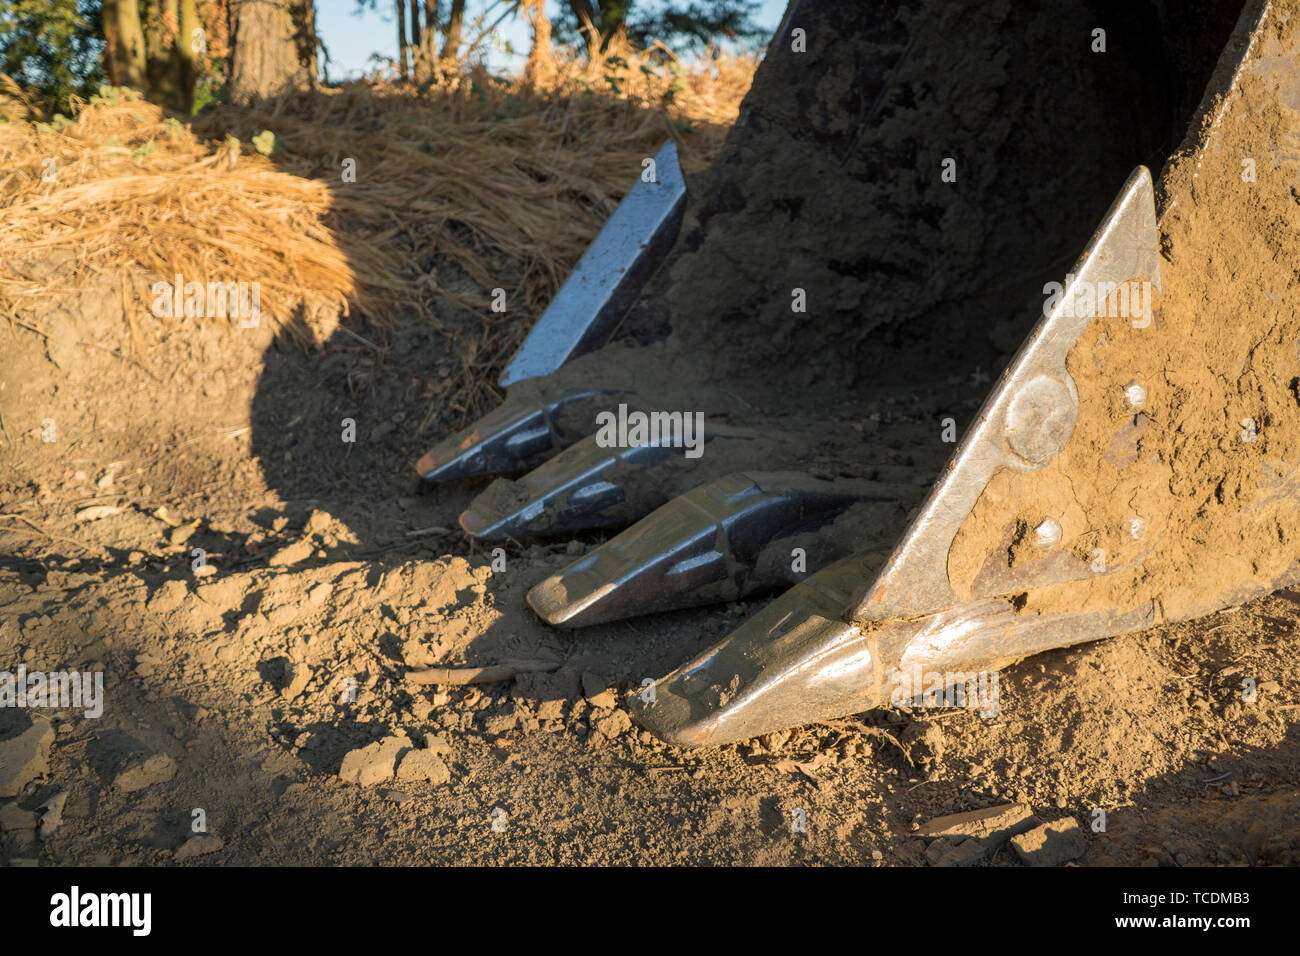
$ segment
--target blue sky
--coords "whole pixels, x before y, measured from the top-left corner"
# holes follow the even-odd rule
[[[317,32],[330,54],[329,76],[332,81],[358,76],[366,71],[371,55],[375,53],[391,58],[396,56],[396,30],[392,0],[379,0],[379,10],[355,15],[357,0],[317,0]],[[529,40],[526,25],[520,20],[512,18],[505,22],[499,32],[517,51],[526,51]],[[785,9],[786,0],[762,0],[757,22],[769,31],[774,31]],[[493,52],[488,59],[493,67],[505,70],[519,65],[501,52]],[[469,0],[470,20],[483,10],[487,0]],[[560,9],[560,0],[547,0],[548,13]]]

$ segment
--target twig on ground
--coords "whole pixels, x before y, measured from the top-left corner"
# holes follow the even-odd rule
[[[482,667],[442,668],[427,668],[408,670],[405,676],[407,681],[420,684],[467,685],[510,680],[522,673],[550,672],[560,668],[560,662],[549,660],[515,660]]]

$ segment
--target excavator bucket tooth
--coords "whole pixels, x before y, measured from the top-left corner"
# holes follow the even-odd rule
[[[743,460],[752,447],[753,457],[761,454],[768,438],[751,431],[720,426],[694,438],[684,434],[684,422],[679,420],[665,433],[643,443],[626,446],[604,446],[599,435],[590,435],[516,481],[499,479],[473,500],[459,520],[462,529],[477,539],[496,541],[628,525],[697,483],[715,477],[720,463]],[[700,456],[690,459],[692,442]]]
[[[1073,643],[1080,631],[1141,629],[1155,622],[1155,612],[1146,606],[1129,612],[1074,612],[1049,618],[1019,616],[1007,602],[995,600],[973,602],[919,618],[866,627],[844,619],[843,609],[855,589],[883,561],[883,552],[855,557],[823,571],[774,600],[716,646],[628,699],[637,722],[667,742],[686,747],[712,746],[745,740],[777,730],[915,700],[921,687],[930,689],[937,674],[945,691],[959,687],[983,708],[996,712],[998,700],[985,698],[975,689],[990,671],[1040,651]]]
[[[502,387],[554,372],[566,362],[605,343],[650,276],[657,269],[675,239],[682,219],[686,196],[684,178],[678,162],[676,144],[665,143],[608,220],[501,375],[499,383]]]
[[[789,576],[771,574],[776,566],[760,566],[760,554],[779,539],[828,524],[855,503],[870,502],[899,504],[915,493],[915,488],[862,481],[833,481],[795,473],[735,473],[680,495],[570,566],[531,589],[527,598],[534,611],[551,625],[567,627],[591,626],[642,614],[737,600],[778,585]]]
[[[584,432],[564,427],[562,413],[572,415],[575,421],[588,421],[598,403],[614,393],[593,389],[569,388],[550,398],[524,383],[517,387],[507,402],[485,415],[469,428],[443,441],[419,460],[417,470],[424,481],[441,483],[470,478],[523,472],[540,464],[552,455],[580,439]]]
[[[741,740],[812,719],[847,705],[851,711],[868,709],[877,703],[874,659],[869,641],[862,636],[861,628],[844,620],[841,612],[857,585],[883,561],[884,553],[864,553],[835,563],[787,591],[745,622],[718,645],[629,698],[629,706],[638,722],[669,743],[690,747]]]

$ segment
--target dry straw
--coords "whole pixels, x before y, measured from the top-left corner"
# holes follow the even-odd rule
[[[190,282],[259,282],[263,317],[288,329],[304,344],[325,342],[342,314],[383,327],[410,315],[436,323],[448,309],[469,309],[481,319],[477,333],[462,340],[462,361],[483,382],[516,345],[642,168],[640,162],[668,138],[676,139],[687,172],[703,167],[719,146],[757,66],[753,57],[718,56],[687,65],[637,52],[620,40],[592,62],[561,58],[545,80],[496,80],[478,67],[431,88],[360,83],[273,100],[251,108],[224,107],[192,121],[175,118],[121,90],[108,90],[75,108],[73,118],[41,122],[10,81],[0,91],[0,178],[0,305],[11,315],[39,316],[41,304],[103,274],[121,274],[134,315],[148,314],[152,283],[181,274]],[[13,264],[35,256],[76,262],[71,287],[66,273],[39,282]],[[490,289],[505,288],[509,312],[492,313]],[[347,160],[355,161],[355,183],[342,176]]]

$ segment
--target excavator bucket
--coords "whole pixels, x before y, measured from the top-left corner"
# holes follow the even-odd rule
[[[1153,303],[1161,284],[1152,181],[1146,168],[1135,170],[1065,286],[1056,307],[1041,322],[991,395],[923,507],[880,570],[836,611],[809,601],[831,590],[839,569],[825,572],[827,584],[791,593],[708,652],[662,681],[653,695],[636,699],[641,722],[675,743],[700,744],[740,740],[795,724],[837,717],[886,704],[897,675],[985,672],[1038,651],[1149,626],[1158,620],[1158,596],[1092,609],[1068,599],[1042,612],[1028,608],[1029,595],[1138,569],[1162,536],[1135,511],[1114,516],[1118,533],[1108,534],[1098,515],[1080,510],[1076,500],[1053,500],[1047,493],[991,497],[993,476],[1037,474],[1062,456],[1074,438],[1095,433],[1118,478],[1133,487],[1122,501],[1157,500],[1156,489],[1124,474],[1131,467],[1143,472],[1140,439],[1150,425],[1141,403],[1130,400],[1142,384],[1113,381],[1127,369],[1075,368],[1081,382],[1071,375],[1069,358],[1088,328],[1110,316],[1084,302],[1084,290],[1102,289],[1116,306],[1122,289],[1128,305],[1111,325],[1114,352],[1135,351],[1142,334],[1158,327]],[[1079,480],[1095,481],[1103,463],[1100,457]],[[1116,409],[1107,391],[1124,394],[1129,407]],[[976,506],[994,511],[988,520],[974,525]],[[964,533],[976,536],[963,550],[955,546]],[[1114,542],[1111,555],[1089,545]]]
[[[1026,277],[1005,261],[1040,253],[1052,214],[1028,196],[1054,195],[1062,217],[1078,214],[1073,185],[1107,167],[1106,198],[1134,164],[1169,152],[1155,114],[1168,85],[1159,70],[1138,79],[1139,97],[1103,69],[1092,81],[1105,104],[1085,99],[1071,122],[1110,138],[1031,129],[982,131],[1020,167],[1061,178],[978,209],[916,200],[941,228],[890,206],[926,191],[897,158],[922,142],[906,122],[945,128],[962,85],[935,85],[930,60],[965,29],[973,46],[1007,43],[997,17],[1038,18],[1020,6],[986,16],[978,4],[900,12],[883,3],[793,2],[755,87],[762,110],[744,109],[732,145],[797,141],[801,123],[825,123],[803,139],[805,165],[715,163],[725,189],[692,191],[673,253],[657,245],[679,228],[679,190],[645,191],[655,208],[630,219],[624,238],[647,237],[641,262],[624,241],[633,286],[658,269],[628,317],[615,275],[595,297],[567,293],[513,371],[505,405],[425,455],[418,470],[431,483],[498,475],[460,517],[465,532],[486,542],[627,528],[529,592],[532,609],[557,628],[595,627],[636,615],[750,598],[793,584],[718,644],[627,698],[635,719],[660,738],[685,747],[722,744],[909,700],[910,688],[960,685],[1043,651],[1206,615],[1300,581],[1300,294],[1292,251],[1300,167],[1300,12],[1292,1],[1250,0],[1240,12],[1214,67],[1192,126],[1155,181],[1145,165],[1132,170],[1098,221],[1095,207],[1067,247],[1047,253],[1060,280],[1043,287],[1041,314],[953,448],[932,438],[945,409],[961,407],[961,379],[863,385],[860,378],[887,377],[889,353],[853,349],[870,337],[842,323],[780,325],[779,310],[674,324],[667,340],[588,351],[620,321],[644,337],[661,299],[691,317],[690,296],[746,296],[762,270],[737,281],[717,264],[744,263],[744,230],[755,210],[735,181],[761,193],[765,174],[793,177],[791,191],[762,208],[788,225],[862,214],[807,187],[821,175],[879,201],[861,226],[872,237],[832,251],[823,280],[898,334],[922,324],[950,356],[971,347],[971,329],[998,304],[1008,328],[1026,328],[1007,313]],[[844,82],[832,54],[800,60],[796,32],[852,47],[854,124],[819,117],[785,80],[806,73],[825,87]],[[618,411],[619,422],[639,416],[672,422],[649,439],[611,441],[596,425]],[[974,238],[964,259],[926,276],[949,227]],[[974,74],[991,92],[978,102],[989,124],[1000,120],[1001,79],[996,71]],[[730,341],[751,335],[767,366],[731,362]],[[1138,46],[1160,34],[1141,3],[1126,11],[1146,26],[1129,37]],[[905,288],[922,307],[892,312],[885,290]],[[805,376],[788,356],[808,341],[819,349]],[[1031,107],[1053,112],[1075,73],[1064,81]],[[795,243],[792,273],[817,272],[809,251]],[[1037,36],[1073,56],[1066,29]],[[865,411],[868,443],[842,425]],[[777,402],[753,383],[783,375]],[[1174,47],[1196,44],[1195,31],[1182,30]],[[1208,3],[1207,25],[1229,5]],[[1136,157],[1115,169],[1117,150]]]
[[[887,705],[900,687],[987,672],[1042,651],[1203,615],[1275,591],[1300,579],[1300,321],[1293,263],[1278,261],[1257,301],[1223,309],[1241,290],[1204,287],[1228,282],[1238,258],[1268,254],[1268,230],[1289,228],[1300,180],[1300,60],[1291,39],[1298,24],[1288,4],[1264,3],[1248,9],[1226,55],[1231,79],[1188,152],[1168,168],[1165,213],[1158,219],[1152,180],[1145,167],[1132,173],[1050,309],[1006,370],[921,509],[884,564],[835,611],[845,573],[837,567],[783,596],[713,648],[630,699],[639,722],[666,740],[688,746],[719,744]],[[1233,190],[1260,229],[1256,250],[1228,249],[1214,242],[1213,210],[1197,196]],[[1242,158],[1253,158],[1258,178],[1242,180]],[[1178,268],[1162,270],[1162,239]]]

